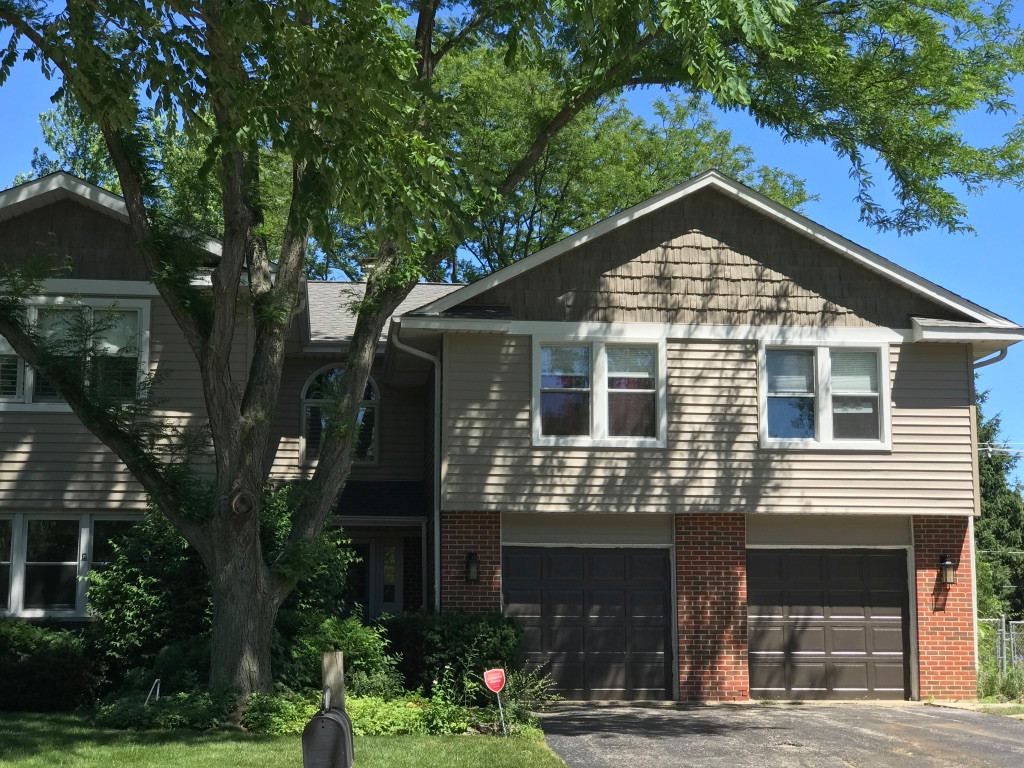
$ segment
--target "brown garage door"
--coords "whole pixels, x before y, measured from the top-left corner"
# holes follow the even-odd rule
[[[850,550],[749,550],[747,557],[748,576],[749,660],[751,696],[757,698],[838,698],[902,699],[909,697],[909,606],[905,552]]]
[[[671,697],[670,651],[671,623],[669,562],[668,551],[652,549],[603,549],[527,547],[503,547],[502,581],[506,614],[516,617],[523,626],[528,666],[547,669],[556,681],[557,691],[566,699],[665,699]]]

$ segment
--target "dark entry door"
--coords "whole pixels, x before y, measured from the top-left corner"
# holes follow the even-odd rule
[[[556,682],[558,693],[568,699],[665,699],[671,697],[671,599],[669,557],[667,550],[647,549],[561,548],[504,546],[502,572],[505,613],[517,618],[523,628],[528,666],[548,670]]]
[[[749,659],[751,697],[760,698],[909,699],[909,608],[906,552],[901,551],[828,550],[749,550],[747,556]]]

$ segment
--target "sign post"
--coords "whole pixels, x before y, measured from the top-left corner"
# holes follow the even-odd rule
[[[506,681],[506,677],[504,669],[497,668],[485,671],[483,676],[486,687],[496,694],[500,717],[504,736],[508,737],[501,701],[500,693],[504,686]]]

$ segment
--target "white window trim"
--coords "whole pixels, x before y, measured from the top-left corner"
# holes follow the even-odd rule
[[[767,342],[762,340],[758,342],[759,441],[761,449],[780,450],[865,452],[891,452],[891,412],[890,403],[891,381],[889,345],[885,343],[866,343],[855,340],[832,340],[821,344],[803,343]],[[834,439],[832,435],[831,386],[829,349],[838,347],[848,347],[875,351],[878,357],[879,371],[879,440],[854,440]],[[814,439],[796,438],[775,438],[768,435],[767,413],[768,397],[766,362],[766,350],[783,348],[815,351],[815,424],[818,437]]]
[[[138,340],[139,384],[149,372],[150,346],[151,305],[150,299],[38,296],[27,299],[26,304],[29,324],[35,325],[38,320],[38,309],[43,306],[60,304],[88,307],[105,311],[115,305],[117,309],[137,311],[139,320]],[[29,399],[34,391],[34,370],[20,361],[23,376],[20,385],[20,400],[10,399],[0,399],[0,411],[15,412],[35,412],[70,413],[72,409],[66,402],[33,402]],[[0,336],[0,351],[15,354],[6,340]]]
[[[532,442],[534,446],[602,448],[665,448],[667,444],[667,364],[666,341],[664,337],[634,337],[624,338],[612,335],[599,337],[590,335],[578,336],[568,334],[560,337],[534,335],[532,349],[532,376],[531,401]],[[555,436],[542,434],[541,393],[541,347],[557,345],[589,346],[591,359],[591,422],[589,435]],[[656,348],[656,437],[609,436],[607,419],[608,401],[607,372],[607,358],[605,351],[607,346],[643,346]]]
[[[299,427],[299,463],[301,467],[310,468],[316,466],[318,459],[311,458],[307,460],[306,451],[306,409],[309,404],[324,401],[306,400],[305,394],[313,380],[323,372],[336,368],[343,367],[343,362],[322,367],[308,377],[300,392]],[[374,458],[370,461],[363,461],[354,458],[351,464],[355,467],[375,467],[380,465],[380,455],[381,449],[380,438],[381,392],[374,378],[370,376],[367,381],[377,396],[373,403],[376,412],[373,427]],[[361,399],[360,404],[366,402]]]
[[[93,550],[93,523],[99,520],[138,521],[143,519],[143,515],[119,515],[111,514],[85,515],[32,512],[1,514],[0,519],[12,520],[12,538],[10,590],[8,611],[0,610],[0,617],[34,619],[89,619],[86,600],[88,585],[86,577],[91,569]],[[79,536],[77,562],[76,604],[75,609],[24,609],[24,587],[27,558],[27,533],[29,520],[71,520],[79,522]]]

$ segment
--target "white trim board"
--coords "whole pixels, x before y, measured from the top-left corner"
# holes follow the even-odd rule
[[[439,314],[582,245],[642,218],[703,189],[710,188],[735,198],[741,203],[903,287],[936,303],[992,326],[1009,328],[1018,327],[1014,323],[882,257],[715,170],[710,170],[620,213],[616,214],[480,280],[419,309],[418,314]]]

